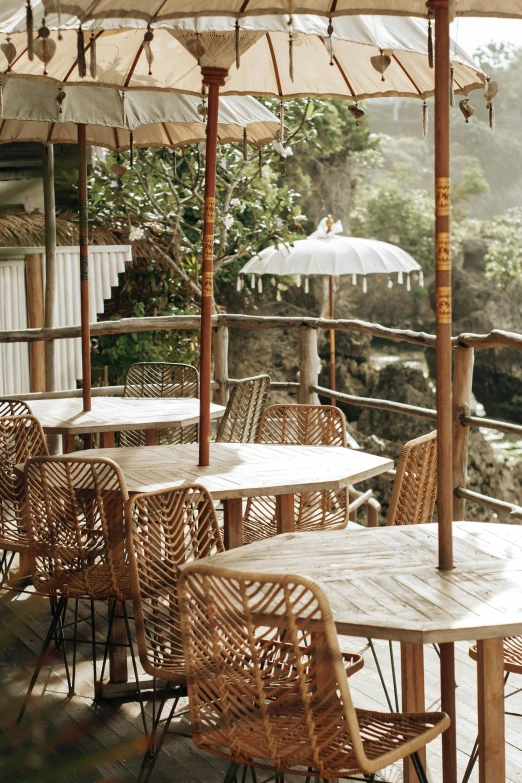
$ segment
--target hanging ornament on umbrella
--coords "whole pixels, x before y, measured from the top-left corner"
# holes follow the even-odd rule
[[[17,53],[16,47],[12,42],[10,37],[8,34],[6,42],[0,45],[0,49],[6,58],[8,64],[7,71],[8,73],[11,69],[11,65],[14,61],[16,57]]]
[[[91,32],[89,47],[90,60],[89,69],[90,74],[93,79],[97,79],[97,68],[96,45],[96,36],[94,32]]]
[[[465,119],[466,123],[468,123],[470,118],[475,114],[476,108],[472,106],[469,102],[469,98],[467,96],[459,102],[459,107]]]
[[[55,54],[56,50],[56,42],[50,38],[50,31],[45,22],[45,17],[42,20],[42,25],[38,31],[38,37],[33,42],[33,52],[44,64],[44,75],[47,75],[47,65]]]
[[[323,39],[328,53],[330,58],[330,66],[334,66],[335,45],[333,37],[334,30],[332,20],[330,17],[327,32],[327,37]]]
[[[152,75],[152,64],[154,59],[154,55],[152,51],[151,44],[153,40],[154,36],[149,24],[147,30],[144,36],[143,47],[145,54],[148,66],[148,75]]]
[[[356,100],[355,104],[351,104],[348,108],[348,110],[352,116],[356,121],[356,126],[359,126],[360,124],[359,120],[364,116],[365,112],[359,108],[358,102]]]
[[[424,99],[422,107],[422,134],[424,139],[426,139],[428,134],[428,106],[426,101]]]
[[[487,80],[487,85],[484,94],[488,114],[489,126],[494,133],[495,127],[495,114],[494,99],[498,92],[499,87],[497,82],[491,81],[489,77]]]
[[[33,15],[31,3],[31,0],[27,0],[26,11],[26,20],[27,42],[27,51],[28,59],[32,61],[34,57],[33,40]]]
[[[58,93],[55,99],[59,109],[59,114],[63,114],[63,103],[66,96],[65,92],[62,88],[58,88]]]
[[[391,57],[387,54],[381,49],[379,55],[372,56],[370,59],[372,66],[377,72],[381,74],[381,81],[384,82],[385,80],[384,74],[392,62]]]

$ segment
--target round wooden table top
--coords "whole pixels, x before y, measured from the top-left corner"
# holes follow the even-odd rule
[[[451,571],[439,571],[437,567],[438,525],[434,524],[335,531],[284,534],[216,555],[203,561],[210,565],[248,573],[297,574],[311,578],[321,586],[330,602],[338,631],[343,634],[421,643],[500,638],[522,634],[522,526],[474,522],[455,522],[453,526],[455,568]]]

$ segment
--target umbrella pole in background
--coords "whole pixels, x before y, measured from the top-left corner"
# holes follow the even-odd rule
[[[202,67],[203,84],[208,87],[208,102],[204,207],[203,252],[201,283],[202,296],[201,303],[200,354],[200,413],[199,436],[199,466],[209,466],[211,375],[212,309],[213,305],[213,267],[216,177],[216,160],[219,104],[219,88],[224,85],[228,70],[220,68]]]
[[[56,304],[56,220],[54,178],[54,146],[50,143],[43,145],[43,183],[44,205],[45,237],[45,311],[44,324],[45,328],[52,328],[54,324],[54,316]],[[55,387],[55,369],[54,365],[55,347],[55,340],[46,340],[45,348],[46,391],[53,391]]]
[[[330,388],[335,391],[336,387],[335,382],[335,329],[329,329],[330,353]],[[334,278],[330,274],[329,279],[329,316],[330,320],[334,320]],[[336,406],[336,400],[331,397],[331,405]]]
[[[436,247],[436,391],[437,425],[438,526],[439,534],[439,569],[448,570],[453,569],[453,549],[452,532],[453,510],[452,457],[452,387],[451,298],[450,209],[450,47],[448,0],[429,0],[428,7],[435,17],[435,193]],[[454,643],[440,644],[441,690],[441,709],[449,715],[451,722],[449,729],[442,735],[443,783],[454,783],[457,779],[455,672]]]
[[[88,239],[88,207],[87,184],[87,157],[86,124],[78,124],[77,128],[78,132],[79,198],[79,234],[80,256],[80,294],[81,316],[81,342],[83,389],[83,411],[91,411],[91,372],[90,339],[89,296]]]

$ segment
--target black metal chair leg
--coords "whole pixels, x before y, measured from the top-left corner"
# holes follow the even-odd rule
[[[414,752],[410,757],[416,772],[419,783],[429,783],[424,767],[420,758],[418,752]]]
[[[391,665],[392,674],[392,678],[394,693],[396,707],[396,711],[399,712],[399,702],[397,682],[396,676],[395,663],[393,648],[393,644],[391,640],[389,642],[389,649]]]
[[[394,712],[394,710],[382,672],[375,649],[372,639],[368,639],[368,644],[372,653],[377,669],[381,683],[383,688],[390,712]]]
[[[223,783],[237,783],[236,775],[238,770],[240,766],[237,762],[231,762]]]
[[[0,561],[0,575],[1,573],[0,589],[3,587],[8,578],[10,568],[13,562],[15,554],[14,552],[8,553],[8,551],[4,550],[2,557]]]
[[[173,704],[167,717],[164,722],[163,730],[156,742],[156,738],[159,725],[161,722],[161,717],[164,706],[172,690],[169,684],[165,690],[157,713],[153,712],[153,725],[151,733],[151,743],[147,751],[144,756],[138,779],[138,783],[147,783],[151,775],[160,752],[176,709],[179,702],[180,696],[175,697]]]
[[[475,765],[478,758],[478,754],[479,750],[478,745],[479,740],[478,736],[477,736],[463,777],[462,783],[468,783],[469,780]]]
[[[63,630],[64,630],[68,600],[65,600],[65,604],[59,621],[56,633],[59,641],[58,649],[61,649],[63,658],[68,688],[68,693],[69,697],[73,695],[74,691],[74,682],[71,674],[67,656],[67,650]]]
[[[52,619],[39,656],[25,697],[17,719],[17,724],[20,723],[30,701],[33,690],[42,667],[44,665],[48,649],[57,629],[63,609],[66,604],[66,598],[60,598],[52,617]]]

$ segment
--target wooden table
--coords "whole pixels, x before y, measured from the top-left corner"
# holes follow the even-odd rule
[[[242,498],[276,494],[278,501],[278,524],[281,533],[294,530],[294,494],[312,490],[339,490],[351,484],[368,479],[392,468],[394,463],[388,459],[363,452],[340,447],[320,446],[299,446],[262,444],[210,443],[210,467],[198,467],[198,445],[194,444],[118,449],[83,451],[84,455],[109,457],[119,465],[124,475],[129,493],[143,492],[198,483],[206,487],[214,500],[223,500],[225,544],[229,549],[243,544],[242,518]]]
[[[58,434],[62,436],[64,453],[74,452],[74,439],[77,434],[89,435],[93,433],[101,433],[101,444],[105,447],[114,446],[114,432],[129,430],[145,430],[146,444],[151,445],[157,444],[157,429],[178,427],[198,423],[200,400],[195,398],[154,398],[142,399],[107,397],[93,397],[92,402],[92,411],[84,413],[81,398],[71,398],[25,401],[35,417],[39,419],[46,434]],[[225,409],[222,405],[210,404],[210,419],[216,419],[223,415]]]
[[[479,783],[500,783],[505,780],[503,637],[522,635],[522,527],[512,525],[464,522],[454,523],[455,569],[447,573],[437,570],[438,527],[434,524],[403,527],[288,534],[249,545],[247,550],[228,551],[208,559],[209,563],[243,572],[294,573],[310,577],[321,585],[331,604],[339,634],[401,641],[403,688],[403,710],[424,711],[424,678],[422,644],[477,639],[479,659],[477,667],[479,740],[480,744]]]

